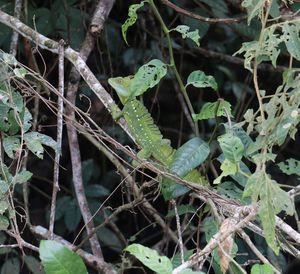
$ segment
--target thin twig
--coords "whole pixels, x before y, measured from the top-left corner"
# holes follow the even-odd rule
[[[176,222],[177,230],[179,242],[179,246],[181,258],[181,263],[184,263],[184,248],[183,244],[181,228],[179,215],[178,212],[176,202],[173,198],[171,201],[171,203],[174,207]]]
[[[253,252],[264,264],[270,264],[276,274],[280,274],[281,272],[274,267],[269,261],[257,248],[251,240],[249,236],[242,230],[242,229],[238,231],[238,232],[244,241],[246,242],[249,247]]]
[[[194,13],[186,10],[182,8],[167,0],[161,0],[162,3],[171,8],[177,12],[181,14],[185,15],[194,19],[206,22],[212,24],[219,23],[226,24],[239,22],[243,21],[247,19],[247,16],[244,16],[236,18],[208,18]]]
[[[56,203],[57,193],[60,190],[59,185],[59,168],[61,149],[62,142],[63,124],[63,107],[64,85],[64,41],[60,39],[59,58],[58,66],[59,72],[59,85],[58,90],[60,95],[57,100],[58,107],[57,118],[57,136],[56,140],[57,144],[57,148],[55,152],[54,170],[53,181],[53,186],[51,204],[50,215],[49,228],[50,238],[52,240],[55,220]]]
[[[90,235],[94,228],[94,224],[90,210],[88,206],[87,200],[84,189],[82,178],[81,158],[78,140],[77,131],[72,125],[72,123],[67,123],[67,130],[72,164],[73,182],[76,195],[78,202],[84,221],[88,236]],[[115,2],[106,0],[104,1],[99,1],[96,8],[92,19],[93,29],[97,29],[98,33],[103,27],[104,22],[107,18],[114,3]],[[72,68],[69,79],[67,95],[67,99],[71,104],[75,105],[76,94],[79,86],[80,75],[74,66]],[[84,63],[94,47],[96,36],[92,33],[88,32],[80,50],[80,55]],[[96,234],[89,238],[92,250],[95,255],[103,259],[103,254]],[[66,114],[70,122],[75,121],[75,110],[70,105],[66,105]]]
[[[11,39],[10,48],[10,53],[14,56],[16,56],[17,52],[18,43],[19,33],[17,31],[13,31]],[[21,0],[15,0],[14,11],[14,17],[18,19],[20,19],[22,7],[23,1]]]

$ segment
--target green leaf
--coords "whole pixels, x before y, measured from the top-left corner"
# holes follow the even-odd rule
[[[169,30],[171,31],[175,31],[179,32],[182,36],[183,39],[188,38],[194,41],[195,42],[197,46],[200,46],[200,41],[199,43],[200,37],[199,32],[198,30],[190,31],[190,27],[185,25],[178,25],[175,29]]]
[[[210,152],[209,145],[201,139],[196,137],[190,140],[181,146],[176,152],[170,167],[170,170],[178,175],[178,176],[183,177],[190,171],[205,161]]]
[[[197,71],[193,71],[188,77],[186,87],[189,85],[193,85],[194,87],[201,88],[210,87],[215,90],[219,89],[218,88],[218,85],[213,76],[207,75],[202,71],[198,70]]]
[[[181,252],[178,252],[173,256],[171,261],[172,261],[173,268],[175,268],[181,265],[182,264],[181,257]],[[193,255],[194,251],[193,249],[191,250],[184,250],[184,261],[186,261]]]
[[[233,133],[227,133],[218,137],[218,141],[226,159],[230,160],[230,161],[235,163],[239,162],[242,158],[244,153],[244,146],[242,142],[239,137],[233,135]]]
[[[133,255],[139,260],[146,266],[150,269],[154,271],[159,274],[171,274],[173,269],[171,261],[165,256],[160,256],[156,250],[153,250],[149,248],[139,244],[133,244],[123,249]]]
[[[282,29],[283,33],[282,38],[286,46],[288,51],[295,59],[300,60],[300,46],[299,31],[300,25],[298,24],[294,24],[286,23],[282,25]]]
[[[44,274],[44,272],[41,265],[40,261],[38,260],[34,257],[29,255],[25,255],[24,257],[24,261],[27,267],[31,272],[31,273],[36,274]]]
[[[251,267],[251,274],[273,274],[274,272],[272,267],[270,266],[272,265],[266,264],[262,264],[264,265],[258,264],[256,264]]]
[[[2,266],[1,270],[1,274],[19,274],[20,272],[20,262],[18,258],[14,257],[15,258],[10,258],[6,260],[5,261]]]
[[[96,198],[105,197],[109,195],[110,193],[110,191],[106,188],[101,185],[95,184],[91,185],[87,185],[89,186],[85,187],[85,193],[87,197]]]
[[[27,146],[30,151],[38,157],[38,158],[43,159],[43,155],[44,149],[42,145],[42,144],[50,147],[54,149],[55,150],[57,150],[57,143],[49,136],[36,132],[30,132],[24,134],[24,139]]]
[[[22,68],[15,68],[13,71],[16,77],[22,78],[26,78],[25,77],[27,73],[27,70],[25,68],[21,67]]]
[[[226,111],[230,117],[231,115],[231,105],[229,102],[222,99],[217,100],[219,101],[213,102],[208,102],[203,105],[199,114],[193,114],[193,117],[194,121],[207,119],[223,116],[227,117]]]
[[[12,159],[14,159],[14,152],[18,151],[19,150],[21,145],[20,143],[20,139],[17,137],[13,136],[9,136],[4,138],[3,143],[4,150],[8,156],[9,157]]]
[[[294,215],[294,206],[288,194],[280,188],[276,181],[272,180],[266,172],[259,170],[261,171],[257,171],[249,177],[246,187],[244,191],[244,197],[251,195],[253,202],[257,202],[258,196],[260,199],[260,207],[259,214],[262,224],[264,231],[265,238],[268,244],[277,255],[279,250],[275,235],[275,215],[283,211],[290,215]]]
[[[130,86],[130,96],[136,97],[137,96],[141,95],[150,88],[151,88],[158,84],[162,78],[166,75],[167,71],[167,66],[161,61],[157,59],[154,59],[149,62],[141,67],[139,69],[132,79]]]
[[[22,170],[22,171],[16,174],[14,178],[15,182],[15,183],[19,183],[20,184],[25,183],[29,181],[33,174],[29,171],[25,170]]]
[[[222,178],[227,176],[229,175],[233,175],[237,173],[238,171],[238,167],[237,163],[231,161],[227,159],[225,159],[222,163],[220,168],[222,171],[222,172],[219,177],[216,178],[213,182],[213,184],[217,184],[221,183]]]
[[[246,8],[248,15],[248,24],[250,24],[251,20],[256,16],[260,16],[261,12],[263,12],[263,8],[265,3],[265,0],[244,0],[242,3],[242,7]]]
[[[5,231],[5,229],[6,231],[9,225],[9,221],[5,216],[1,215],[0,216],[0,231],[3,230]]]
[[[137,12],[139,8],[143,7],[145,2],[149,2],[147,1],[143,1],[139,4],[134,4],[129,7],[128,13],[128,17],[122,27],[121,26],[123,38],[127,45],[128,45],[127,39],[126,36],[128,28],[135,24],[135,23],[137,19]]]
[[[77,203],[76,200],[73,199],[66,205],[64,217],[64,221],[66,225],[67,228],[70,232],[75,230],[79,224],[81,220],[81,213]]]
[[[9,204],[8,204],[7,200],[0,200],[0,214],[4,214],[7,209],[9,208]]]
[[[76,254],[61,244],[57,242],[48,240],[42,240],[40,243],[40,247],[39,251],[41,260],[46,274],[86,274],[87,270],[81,258]]]
[[[288,175],[296,174],[296,175],[300,176],[300,161],[292,158],[286,160],[287,163],[283,162],[281,162],[277,164],[282,172]]]

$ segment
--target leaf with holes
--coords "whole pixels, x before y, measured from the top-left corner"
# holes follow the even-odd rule
[[[18,137],[12,136],[8,136],[3,139],[3,147],[5,152],[8,156],[9,158],[13,159],[14,157],[14,153],[20,149],[21,148],[20,139]]]
[[[249,25],[251,21],[255,16],[259,16],[264,8],[265,0],[244,0],[242,3],[242,7],[246,8],[248,15],[248,23]]]
[[[231,161],[227,159],[225,159],[221,165],[220,169],[221,167],[222,172],[213,182],[213,184],[217,184],[221,183],[222,178],[227,176],[236,174],[238,171],[238,167],[237,163]]]
[[[217,100],[219,101],[213,102],[208,102],[203,105],[199,114],[193,114],[193,117],[194,121],[203,120],[217,117],[222,116],[227,116],[226,113],[227,112],[229,116],[233,116],[231,114],[231,105],[229,102],[222,99]]]
[[[218,141],[226,159],[230,160],[230,161],[235,163],[240,161],[242,159],[244,152],[244,146],[242,142],[239,137],[233,135],[233,133],[227,133],[218,137]]]
[[[134,4],[129,7],[128,13],[128,17],[122,27],[121,26],[123,38],[127,45],[128,45],[127,39],[126,36],[128,28],[135,24],[135,23],[137,19],[137,13],[138,9],[139,9],[145,5],[143,4],[149,1],[143,1],[139,4]]]
[[[292,158],[286,160],[287,163],[283,162],[281,162],[277,164],[282,172],[288,175],[296,174],[296,175],[300,176],[300,161]]]
[[[214,77],[210,75],[206,75],[203,71],[197,70],[198,71],[193,71],[188,77],[186,87],[189,85],[193,85],[194,87],[201,88],[210,87],[215,90],[219,89],[218,88],[218,85]]]
[[[139,244],[132,244],[127,247],[124,250],[128,252],[133,255],[139,260],[146,266],[153,271],[159,274],[171,274],[173,268],[172,265],[171,261],[165,256],[160,256],[156,250],[153,250],[149,248]]]
[[[44,149],[42,145],[45,145],[50,147],[55,150],[57,150],[57,143],[49,136],[36,132],[31,132],[24,134],[24,138],[26,145],[30,151],[38,157],[38,158],[43,159],[43,155]]]
[[[154,59],[149,62],[141,67],[139,69],[132,79],[130,87],[130,96],[136,97],[142,94],[150,88],[151,88],[158,84],[161,79],[166,75],[167,71],[167,66],[161,61],[157,59]]]
[[[288,51],[295,59],[300,60],[300,41],[299,36],[300,24],[298,23],[292,24],[288,23],[284,23],[282,26],[283,36],[283,40],[286,46]]]
[[[197,46],[201,46],[200,45],[199,39],[200,40],[199,30],[189,31],[190,29],[190,27],[185,25],[178,25],[177,27],[169,31],[175,31],[179,32],[182,36],[183,39],[188,38],[195,42]]]

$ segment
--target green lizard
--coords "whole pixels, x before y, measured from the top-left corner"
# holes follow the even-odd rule
[[[168,139],[164,139],[159,129],[145,106],[139,101],[135,97],[130,91],[130,84],[132,79],[132,75],[127,77],[122,77],[110,78],[108,81],[111,86],[115,89],[121,101],[124,106],[122,111],[118,113],[113,113],[113,118],[116,119],[123,116],[127,123],[130,131],[137,143],[141,148],[141,150],[137,156],[142,159],[146,159],[153,158],[165,167],[169,168],[173,160],[176,149],[172,148]],[[173,194],[167,195],[163,195],[170,197],[182,195],[183,193],[187,192],[187,189],[171,182],[170,180],[164,180],[163,188],[169,188],[173,186]],[[205,185],[208,184],[204,177],[195,169],[194,169],[184,176],[184,179]]]

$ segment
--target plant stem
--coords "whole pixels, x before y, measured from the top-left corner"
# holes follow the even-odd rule
[[[166,37],[168,45],[168,49],[170,61],[170,66],[172,69],[175,75],[175,77],[179,85],[179,87],[184,97],[189,110],[191,115],[195,113],[192,104],[188,95],[184,84],[177,69],[176,64],[174,59],[174,55],[172,46],[172,42],[170,37],[169,30],[165,24],[160,14],[155,5],[153,0],[149,0],[149,3],[153,11],[155,16],[159,22],[164,33]],[[199,136],[199,130],[198,123],[196,120],[194,123],[194,128],[196,136]]]

